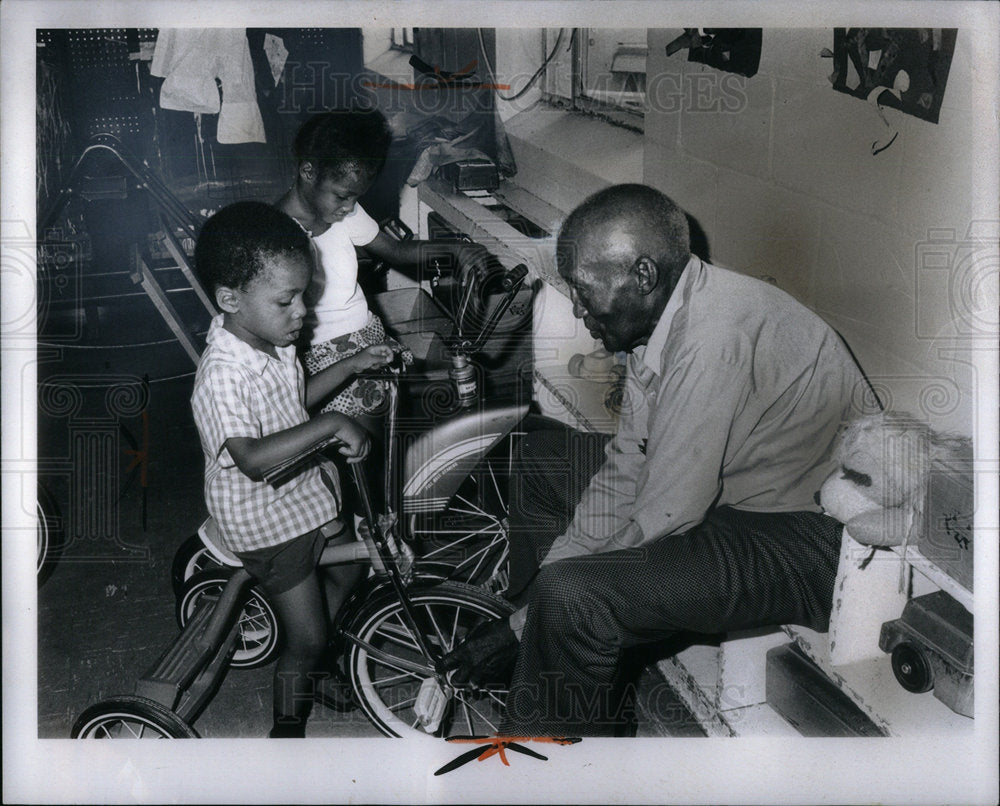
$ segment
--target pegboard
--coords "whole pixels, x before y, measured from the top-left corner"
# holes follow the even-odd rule
[[[300,45],[305,46],[324,46],[327,42],[326,33],[326,29],[320,28],[301,28],[296,31]]]
[[[92,137],[98,134],[110,134],[122,140],[142,134],[142,117],[138,114],[118,114],[116,115],[100,115],[89,118],[87,122],[87,138]],[[120,103],[133,103],[135,99],[119,99]]]
[[[73,70],[104,67],[116,68],[129,64],[129,53],[138,51],[138,43],[146,41],[155,41],[157,29],[151,28],[139,29],[109,28],[107,29],[84,29],[67,31],[70,66]]]
[[[154,108],[156,101],[151,85],[148,62],[140,58],[141,45],[156,41],[158,28],[93,28],[89,29],[38,29],[35,39],[48,60],[59,65],[65,78],[66,115],[80,152],[94,135],[105,133],[118,137],[129,151],[145,157],[152,153],[155,136]]]

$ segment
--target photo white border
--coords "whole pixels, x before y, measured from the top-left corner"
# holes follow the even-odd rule
[[[550,759],[544,763],[513,753],[509,770],[493,758],[436,778],[432,772],[462,749],[439,741],[399,742],[377,739],[312,740],[280,743],[251,740],[207,740],[163,744],[79,742],[37,739],[35,608],[34,527],[18,507],[19,479],[33,486],[35,411],[30,329],[9,333],[6,326],[34,307],[34,286],[3,262],[3,455],[3,800],[9,803],[119,802],[240,803],[420,802],[735,803],[994,803],[997,795],[997,552],[977,553],[975,745],[968,748],[934,736],[905,739],[683,739],[587,740],[573,747],[539,747]],[[35,28],[73,28],[242,26],[385,27],[396,24],[530,28],[627,23],[629,27],[725,26],[829,28],[862,24],[952,26],[975,38],[977,110],[981,115],[983,170],[975,190],[981,218],[997,219],[998,4],[987,2],[880,2],[876,3],[742,2],[446,2],[138,2],[6,0],[0,5],[0,102],[3,245],[24,225],[33,241],[35,200]],[[996,468],[997,355],[989,350],[980,357],[976,441],[994,452],[985,458]],[[980,512],[997,513],[996,488],[986,484],[979,501]]]

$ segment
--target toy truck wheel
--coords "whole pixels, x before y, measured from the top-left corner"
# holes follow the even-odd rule
[[[906,642],[902,642],[893,649],[891,655],[892,669],[897,680],[904,689],[914,693],[923,693],[931,690],[934,686],[933,671],[925,654],[916,645]]]

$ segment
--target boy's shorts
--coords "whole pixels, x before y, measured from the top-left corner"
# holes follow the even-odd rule
[[[310,532],[274,546],[242,552],[234,552],[240,559],[246,569],[269,594],[276,595],[290,590],[310,576],[317,567],[326,542],[323,526]]]

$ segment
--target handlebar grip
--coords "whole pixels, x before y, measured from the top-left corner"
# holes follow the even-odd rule
[[[522,280],[528,274],[528,267],[523,263],[516,266],[505,273],[501,281],[503,291],[509,291],[513,288],[515,284]]]

